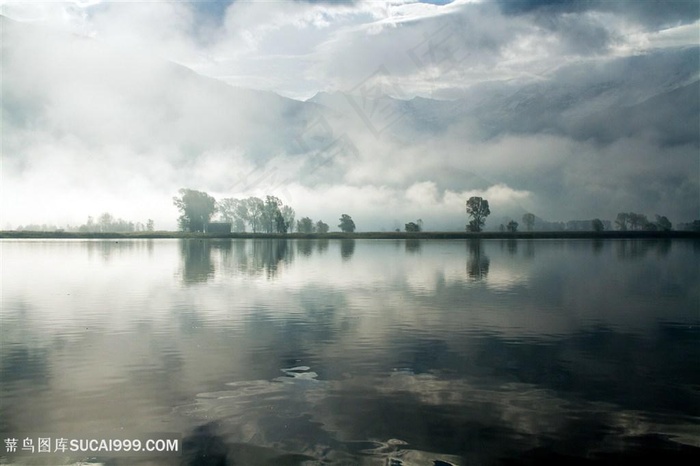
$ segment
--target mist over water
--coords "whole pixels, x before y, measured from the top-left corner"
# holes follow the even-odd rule
[[[488,464],[540,464],[547,461],[624,462],[646,458],[692,463],[700,457],[700,345],[699,242],[678,240],[195,240],[1,241],[2,283],[0,374],[0,432],[4,438],[27,434],[62,436],[90,433],[109,438],[168,432],[179,434],[184,451],[180,456],[165,454],[135,458],[113,457],[113,464]],[[2,462],[18,461],[0,445]],[[77,462],[85,457],[67,455],[61,460]],[[18,462],[40,459],[25,455]]]

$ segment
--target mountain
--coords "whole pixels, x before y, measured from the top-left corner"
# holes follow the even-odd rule
[[[206,191],[218,197],[276,194],[295,207],[300,215],[331,222],[341,211],[351,214],[361,230],[382,230],[422,217],[428,229],[464,229],[464,198],[477,194],[489,198],[495,218],[518,218],[530,211],[544,219],[613,218],[619,211],[642,211],[691,221],[698,212],[699,47],[661,49],[637,56],[602,59],[564,66],[531,82],[497,81],[470,87],[453,100],[388,96],[379,88],[367,93],[320,93],[303,103],[268,92],[237,88],[138,50],[117,49],[92,38],[80,37],[2,18],[2,58],[3,190],[22,202],[3,201],[2,212],[15,223],[76,223],[106,210],[121,218],[155,219],[157,224],[174,228],[176,213],[169,200],[182,186]]]
[[[506,134],[556,134],[584,141],[592,139],[607,142],[641,133],[657,135],[664,144],[698,144],[698,104],[700,47],[686,47],[654,52],[646,55],[613,59],[593,66],[575,65],[564,67],[541,82],[522,85],[505,82],[477,86],[465,92],[466,96],[452,101],[436,100],[417,97],[408,101],[382,96],[375,98],[337,93],[319,93],[309,101],[333,109],[336,113],[358,118],[357,102],[364,102],[364,107],[394,118],[378,118],[377,127],[406,140],[435,136],[455,125],[472,124],[469,136],[487,140]]]
[[[441,136],[449,127],[467,127],[466,138],[486,140],[505,134],[557,134],[581,140],[610,141],[638,133],[655,134],[666,143],[698,143],[698,75],[700,51],[697,47],[664,50],[642,56],[619,58],[590,67],[579,65],[565,66],[544,81],[531,84],[491,83],[468,90],[463,98],[451,101],[420,98],[402,100],[383,95],[355,95],[344,93],[320,93],[303,103],[268,92],[237,88],[197,74],[183,66],[145,56],[132,51],[116,50],[90,39],[53,32],[2,17],[4,86],[2,107],[5,123],[19,129],[55,123],[54,132],[73,135],[85,141],[122,144],[126,135],[119,120],[140,116],[142,124],[127,137],[143,151],[155,146],[175,145],[189,157],[216,149],[234,149],[244,151],[255,160],[263,163],[280,154],[297,155],[332,141],[335,134],[347,134],[349,121],[356,130],[407,142]],[[112,126],[90,135],[91,122],[111,119]],[[101,98],[114,107],[107,115]],[[56,42],[63,45],[56,53]]]

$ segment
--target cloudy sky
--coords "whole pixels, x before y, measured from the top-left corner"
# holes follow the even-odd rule
[[[471,195],[484,195],[493,205],[487,228],[529,211],[546,220],[611,219],[621,210],[666,215],[675,223],[700,218],[699,91],[700,4],[696,1],[562,1],[302,1],[126,2],[86,0],[73,2],[2,2],[2,229],[31,223],[78,224],[105,211],[134,222],[154,218],[158,229],[175,229],[177,212],[170,199],[182,187],[203,190],[219,198],[274,194],[296,209],[297,217],[310,216],[335,226],[341,213],[351,214],[360,230],[389,230],[421,217],[427,229],[464,229],[464,201]]]

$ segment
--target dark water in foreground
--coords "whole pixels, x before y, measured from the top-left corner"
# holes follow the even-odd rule
[[[608,240],[485,240],[481,241],[397,240],[200,240],[54,241],[1,241],[2,291],[0,339],[0,463],[37,464],[71,464],[87,459],[108,464],[288,464],[447,465],[624,463],[645,459],[692,465],[700,458],[700,247],[698,241]],[[73,454],[6,453],[6,438],[58,437],[143,438],[156,433],[177,433],[183,452],[129,456]]]

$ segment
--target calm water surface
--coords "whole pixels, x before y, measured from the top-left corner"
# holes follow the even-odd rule
[[[0,463],[69,464],[84,460],[114,464],[272,464],[463,465],[626,462],[645,458],[692,464],[700,458],[700,248],[698,241],[356,240],[226,240],[14,241],[0,241],[2,268],[0,348],[0,431],[2,438],[92,436],[107,438],[143,437],[156,433],[177,433],[184,452],[140,457],[10,454],[0,443]]]

